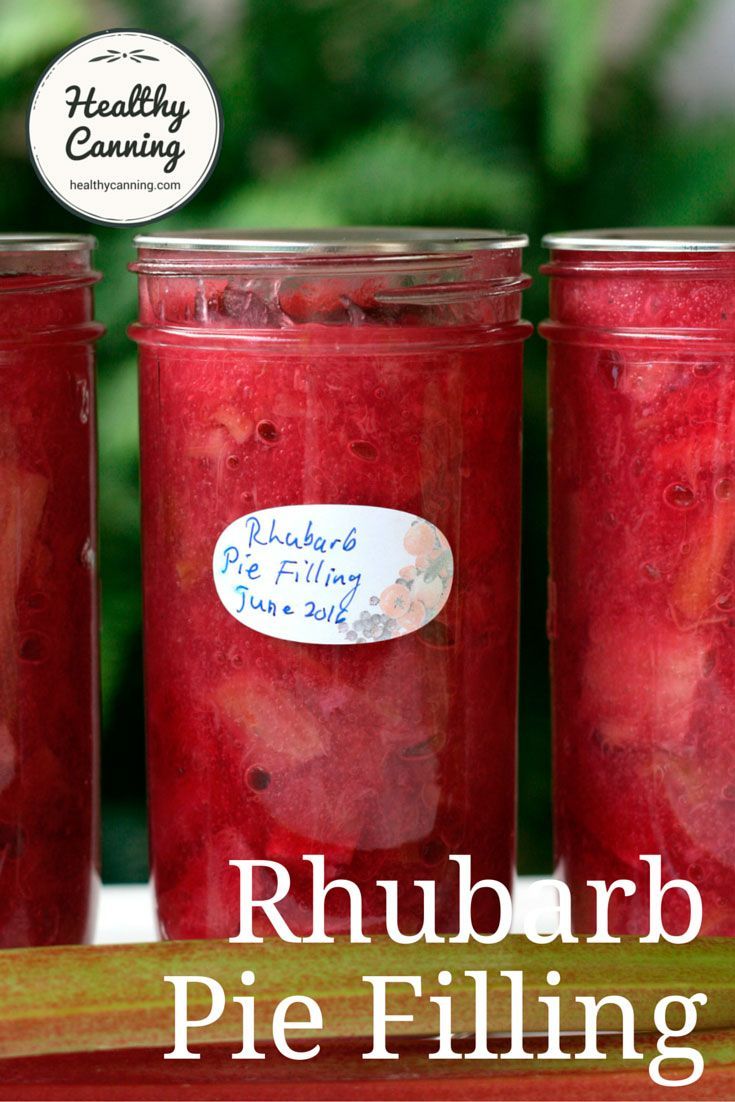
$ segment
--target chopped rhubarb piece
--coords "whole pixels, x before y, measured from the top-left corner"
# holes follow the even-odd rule
[[[723,593],[724,570],[727,559],[731,556],[735,543],[735,500],[715,501],[711,514],[707,521],[695,527],[689,541],[691,546],[678,571],[672,590],[672,604],[675,611],[685,622],[698,622],[714,614],[722,618],[722,608],[717,606],[717,597]]]
[[[290,768],[323,755],[327,747],[323,724],[282,683],[271,683],[267,678],[248,672],[231,677],[221,684],[212,696],[225,719],[234,725],[234,737],[241,743],[246,744],[254,760],[261,760],[275,768],[283,764]]]
[[[351,305],[360,312],[375,306],[375,295],[381,286],[377,280],[349,279],[316,280],[304,278],[291,278],[282,282],[279,292],[280,307],[288,317],[297,322],[323,321],[332,319],[342,321],[349,317],[349,310]]]
[[[625,746],[647,737],[653,729],[669,744],[681,743],[687,736],[696,689],[706,669],[706,643],[695,633],[682,631],[670,624],[657,625],[655,630],[634,615],[602,615],[591,624],[583,671],[581,708],[589,723],[598,730],[602,739],[612,747]]]

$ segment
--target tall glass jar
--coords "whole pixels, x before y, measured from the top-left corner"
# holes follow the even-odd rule
[[[94,407],[94,343],[102,329],[93,320],[92,286],[99,276],[89,267],[94,239],[81,236],[1,235],[0,240],[0,624],[0,945],[5,947],[82,942],[91,936],[97,876],[98,630],[96,570],[96,454]]]
[[[703,933],[735,935],[735,300],[735,231],[730,229],[608,230],[550,236],[551,318],[540,330],[549,340],[551,449],[550,620],[554,699],[556,843],[559,860],[573,890],[578,928],[594,928],[594,894],[584,886],[587,879],[629,879],[638,887],[634,897],[612,896],[611,929],[618,933],[644,934],[649,927],[648,865],[640,855],[661,855],[664,880],[681,877],[697,884],[704,902]],[[681,889],[665,895],[664,911],[669,930],[680,932],[688,925],[688,902]]]
[[[375,879],[398,880],[402,929],[418,928],[423,896],[414,878],[435,883],[439,926],[454,925],[457,868],[448,855],[471,853],[475,875],[510,882],[514,836],[521,382],[522,342],[531,327],[520,321],[522,237],[482,231],[366,229],[307,232],[174,234],[137,237],[141,319],[131,332],[140,345],[145,648],[152,861],[162,931],[172,938],[232,936],[238,930],[238,875],[229,860],[266,859],[286,865],[293,887],[280,909],[297,933],[310,931],[310,867],[303,854],[324,854],[327,878],[348,877],[362,888],[366,930],[383,929],[386,900]],[[347,896],[332,893],[328,930],[348,930]],[[495,913],[486,891],[475,907],[477,924],[491,924]]]

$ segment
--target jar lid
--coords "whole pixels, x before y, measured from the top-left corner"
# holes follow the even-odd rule
[[[627,228],[572,231],[546,234],[542,240],[542,245],[552,250],[597,251],[711,252],[724,252],[735,251],[735,227],[639,227]]]
[[[0,237],[0,252],[70,252],[95,249],[97,242],[92,235],[70,235],[33,233],[29,234],[9,233],[2,233]]]
[[[175,231],[157,234],[138,234],[133,241],[137,247],[161,250],[198,251],[252,254],[276,254],[280,256],[412,256],[426,254],[469,253],[481,250],[519,248],[528,245],[528,236],[487,229],[398,227],[335,227],[316,229],[292,229]]]

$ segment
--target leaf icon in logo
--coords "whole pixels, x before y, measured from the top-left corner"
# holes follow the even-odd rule
[[[144,61],[152,61],[156,62],[160,59],[152,55],[148,55],[141,48],[127,52],[123,52],[115,49],[109,48],[105,54],[99,55],[89,59],[89,63],[101,62],[112,63],[124,59],[132,60],[136,63],[141,63]]]
[[[113,49],[108,49],[105,54],[94,57],[89,59],[90,63],[105,61],[109,63],[115,61],[120,60],[123,55],[120,51]]]

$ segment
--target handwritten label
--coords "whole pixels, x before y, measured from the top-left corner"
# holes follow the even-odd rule
[[[373,643],[395,639],[420,629],[440,612],[450,593],[453,575],[453,554],[446,538],[431,522],[407,512],[371,506],[321,504],[284,506],[250,513],[235,520],[220,535],[213,553],[213,578],[218,595],[226,610],[244,625],[263,634],[290,641],[323,644]]]

